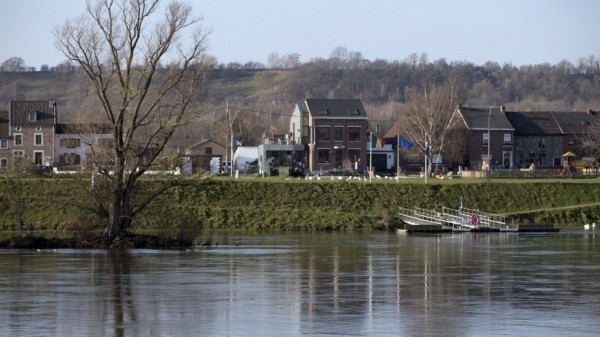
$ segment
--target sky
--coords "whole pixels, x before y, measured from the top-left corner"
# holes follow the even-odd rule
[[[406,59],[409,55],[426,53],[430,62],[443,58],[448,62],[470,62],[480,66],[489,61],[502,65],[508,63],[516,66],[547,63],[556,64],[564,60],[576,65],[579,60],[593,55],[600,59],[600,36],[596,25],[600,20],[600,0],[320,0],[188,0],[205,29],[210,31],[208,53],[216,57],[219,63],[256,61],[267,65],[270,53],[276,53],[280,56],[294,53],[299,54],[301,62],[307,62],[315,58],[328,58],[335,48],[343,47],[352,52],[360,52],[366,60],[384,59],[390,61]],[[66,59],[55,47],[54,28],[85,12],[85,0],[0,0],[0,63],[13,56],[23,58],[27,66],[39,68],[43,65],[55,66]]]

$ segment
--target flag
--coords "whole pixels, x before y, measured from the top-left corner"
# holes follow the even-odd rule
[[[412,148],[414,144],[409,141],[403,137],[398,134],[398,148],[405,149],[409,150],[408,149]]]
[[[241,142],[237,140],[233,137],[232,136],[232,140],[231,144],[235,146],[241,146],[242,144]]]
[[[429,148],[429,142],[427,137],[425,140],[424,150],[426,155],[428,156],[429,154],[430,149]]]
[[[382,142],[382,138],[377,137],[376,142],[376,146],[374,147],[379,148],[383,147]]]

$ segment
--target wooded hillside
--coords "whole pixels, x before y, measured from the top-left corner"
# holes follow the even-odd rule
[[[246,145],[256,145],[264,134],[282,134],[287,132],[289,119],[294,104],[306,98],[357,98],[362,100],[369,115],[370,122],[379,126],[380,131],[385,132],[403,113],[410,90],[418,90],[428,85],[452,85],[456,90],[458,100],[467,106],[505,106],[510,110],[530,111],[535,110],[585,111],[589,109],[600,110],[600,60],[592,56],[581,59],[577,66],[565,61],[554,65],[548,64],[518,66],[489,62],[483,65],[477,65],[467,62],[446,62],[444,58],[429,62],[426,55],[412,55],[403,61],[369,60],[362,59],[359,53],[349,53],[299,64],[279,64],[286,69],[257,69],[256,65],[248,66],[233,64],[215,66],[208,79],[208,98],[206,106],[199,107],[198,122],[185,126],[173,141],[185,144],[209,137],[225,144],[225,103],[230,103],[235,136]],[[27,72],[0,72],[0,109],[8,109],[8,100],[32,100],[57,98],[60,122],[73,121],[95,121],[94,96],[91,89],[76,69],[69,68],[65,71]]]

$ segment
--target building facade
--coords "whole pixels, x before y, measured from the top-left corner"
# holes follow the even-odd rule
[[[316,173],[333,170],[350,170],[365,165],[367,158],[365,146],[368,140],[368,117],[361,101],[357,99],[306,99],[305,101],[296,105],[290,123],[291,144],[304,144],[306,149],[306,166],[309,171]]]
[[[54,142],[56,118],[57,112],[56,101],[52,99],[50,100],[34,101],[9,101],[9,111],[0,113],[0,168],[5,169],[15,160],[22,159],[27,159],[37,166],[51,166],[54,161]]]

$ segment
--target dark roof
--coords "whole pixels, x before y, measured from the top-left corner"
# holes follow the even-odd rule
[[[393,125],[384,135],[384,138],[389,139],[387,138],[397,137],[397,135],[402,133],[404,124],[405,124],[404,121],[401,120],[397,120]]]
[[[460,106],[459,110],[466,125],[469,129],[486,130],[489,128],[493,130],[514,130],[513,126],[504,113],[504,109],[500,107],[492,108],[476,108],[464,107]]]
[[[307,108],[310,113],[312,118],[333,118],[356,119],[368,119],[367,115],[361,100],[357,99],[306,99],[305,103]]]
[[[82,123],[60,123],[56,125],[56,134],[112,134],[112,127],[108,124],[88,123],[90,124]]]
[[[8,118],[9,114],[8,111],[0,111],[0,138],[8,138],[9,136],[9,122]]]
[[[46,100],[42,101],[10,101],[10,115],[11,125],[50,125],[54,124],[55,118],[55,100]]]
[[[541,111],[539,112],[506,112],[507,117],[514,126],[516,134],[527,135],[549,135],[572,134],[583,133],[585,129],[591,125],[594,117],[590,114],[586,112],[561,112]]]
[[[191,148],[196,147],[209,142],[214,144],[223,148],[225,148],[224,146],[220,144],[213,140],[209,139],[203,139],[199,141],[190,145],[184,145],[188,148]]]
[[[560,127],[563,133],[568,134],[576,134],[581,133],[589,127],[594,123],[594,119],[598,117],[597,115],[594,115],[588,112],[572,111],[570,112],[553,112],[554,116]]]

